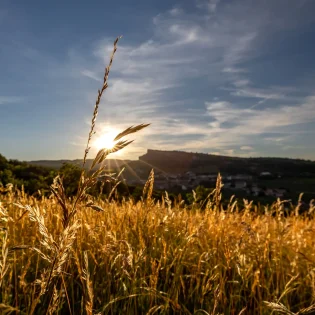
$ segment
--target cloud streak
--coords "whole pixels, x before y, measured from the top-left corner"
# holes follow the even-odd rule
[[[0,94],[0,105],[12,104],[17,103],[22,101],[23,99],[22,97],[12,96],[1,96]]]

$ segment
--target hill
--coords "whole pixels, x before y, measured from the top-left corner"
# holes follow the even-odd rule
[[[107,159],[105,166],[110,170],[125,168],[124,174],[128,178],[146,178],[153,167],[157,173],[178,174],[183,174],[187,172],[193,172],[197,174],[216,174],[220,172],[224,174],[243,174],[258,175],[263,172],[268,172],[287,177],[315,177],[315,161],[298,159],[265,157],[261,158],[246,158],[207,154],[201,153],[194,153],[179,151],[174,151],[156,150],[148,149],[146,154],[140,156],[138,160]],[[81,166],[82,159],[70,160],[62,159],[64,160],[40,160],[26,162],[31,165],[46,167],[54,169],[60,169],[64,163],[68,163]],[[88,159],[86,165],[89,169],[93,159]]]
[[[173,174],[182,174],[189,171],[199,174],[208,173],[218,173],[218,172],[230,174],[248,174],[257,175],[263,172],[268,172],[285,176],[300,176],[311,177],[315,176],[315,162],[307,160],[283,158],[245,158],[196,153],[191,153],[179,151],[171,151],[151,150],[149,149],[146,154],[139,157],[139,161],[148,165],[162,172]]]

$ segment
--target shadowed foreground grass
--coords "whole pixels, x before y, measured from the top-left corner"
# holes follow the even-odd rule
[[[4,314],[19,310],[23,313],[48,314],[210,314],[271,314],[271,308],[282,307],[288,315],[313,305],[315,296],[315,282],[314,219],[294,213],[289,217],[283,218],[280,203],[273,205],[265,215],[256,215],[247,203],[238,209],[232,202],[225,212],[213,203],[209,202],[205,210],[186,210],[183,204],[171,205],[167,195],[162,203],[155,203],[149,198],[136,204],[128,200],[121,204],[101,202],[97,203],[104,211],[99,212],[79,205],[76,231],[67,230],[68,240],[64,236],[61,208],[53,198],[37,200],[18,191],[11,191],[0,197],[2,238],[1,243],[2,249],[0,262],[1,310]],[[44,280],[47,272],[60,272],[60,280],[54,284],[51,295],[47,294]],[[57,258],[60,270],[50,268],[58,253],[65,256]],[[27,209],[20,205],[30,205]]]

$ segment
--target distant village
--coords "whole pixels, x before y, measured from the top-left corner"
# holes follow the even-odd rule
[[[183,191],[190,191],[200,185],[207,187],[215,187],[217,178],[217,174],[207,174],[199,175],[189,171],[183,174],[174,175],[162,173],[156,173],[154,180],[154,188],[158,190],[171,190],[175,188],[179,188]],[[272,189],[255,183],[255,179],[252,175],[240,174],[235,175],[226,175],[221,177],[225,188],[232,190],[243,190],[247,195],[254,196],[269,196],[279,198],[283,198],[287,191],[285,188],[280,188]],[[133,179],[125,182],[131,185],[144,185],[146,181],[142,179]],[[269,172],[263,172],[259,174],[259,179],[269,179],[275,177]],[[137,170],[141,173],[143,171]]]

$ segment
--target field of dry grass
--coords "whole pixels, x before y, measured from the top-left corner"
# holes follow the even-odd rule
[[[96,204],[104,210],[99,212],[79,204],[76,220],[70,227],[64,228],[62,210],[53,197],[39,200],[11,190],[1,197],[1,256],[0,261],[1,309],[3,313],[36,314],[195,314],[271,314],[271,307],[283,307],[289,315],[310,307],[315,301],[315,261],[314,240],[315,222],[310,216],[301,216],[296,213],[284,218],[280,203],[269,209],[267,215],[256,215],[249,204],[237,209],[233,203],[224,211],[210,200],[205,210],[187,210],[179,203],[172,205],[166,196],[163,203],[155,203],[149,198],[136,204],[131,201],[126,201],[120,204],[101,201]]]

